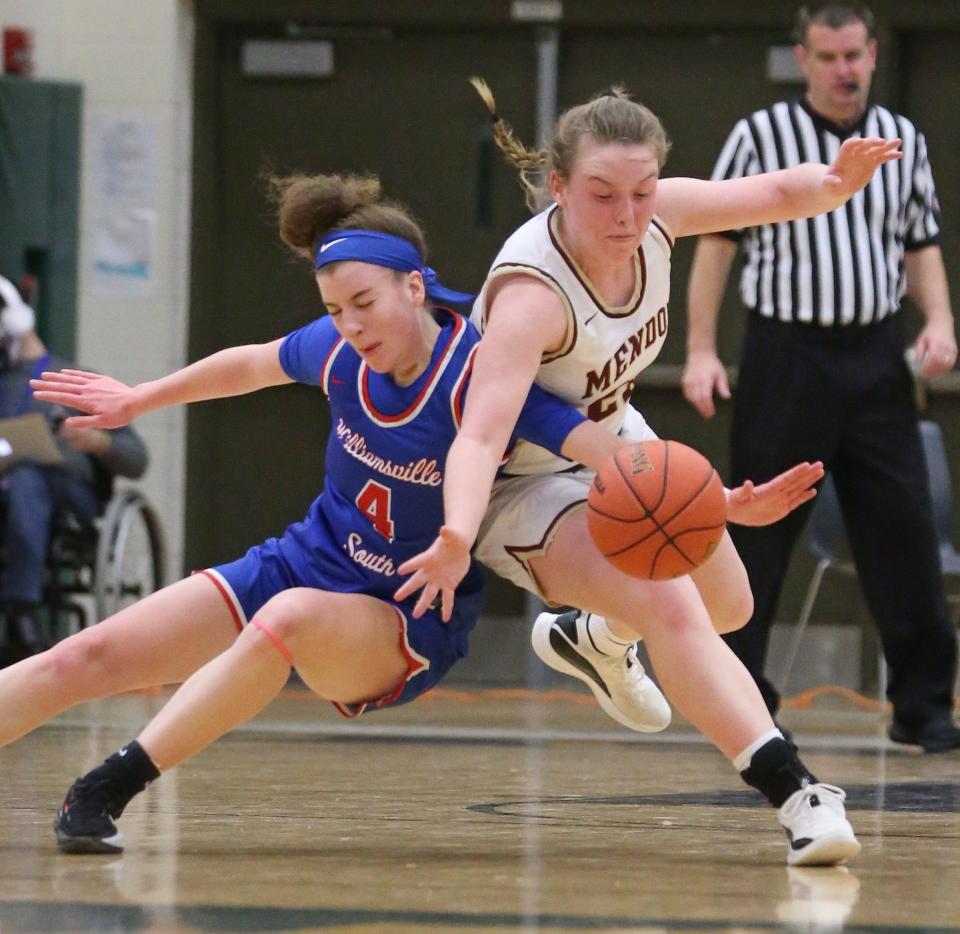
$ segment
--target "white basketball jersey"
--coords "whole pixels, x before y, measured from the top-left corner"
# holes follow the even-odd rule
[[[633,294],[625,305],[615,308],[604,303],[562,242],[558,230],[558,212],[556,204],[525,223],[504,244],[473,307],[471,319],[482,333],[486,320],[489,284],[497,278],[522,273],[547,283],[560,297],[568,318],[564,346],[542,360],[536,382],[614,433],[619,433],[638,374],[655,360],[667,335],[670,262],[673,241],[663,221],[654,217],[635,256],[636,282]],[[504,469],[504,475],[549,473],[569,469],[572,463],[538,446],[520,439]]]

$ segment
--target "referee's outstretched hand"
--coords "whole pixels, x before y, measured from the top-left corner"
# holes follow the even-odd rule
[[[901,139],[888,140],[876,137],[857,138],[845,139],[836,157],[827,170],[823,183],[833,194],[844,197],[849,197],[866,186],[880,165],[901,158],[900,146]]]
[[[742,486],[727,491],[727,521],[745,526],[764,526],[779,521],[803,503],[807,502],[817,494],[813,487],[824,475],[824,466],[820,461],[811,463],[804,462],[780,474],[769,481],[758,486],[748,479]]]

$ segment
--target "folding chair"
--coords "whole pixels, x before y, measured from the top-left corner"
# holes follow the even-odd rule
[[[809,622],[824,577],[828,569],[855,576],[856,572],[850,553],[837,494],[832,479],[828,474],[819,490],[810,522],[809,547],[817,561],[785,659],[780,678],[780,691],[785,693],[805,630]],[[934,421],[920,421],[920,432],[930,485],[933,513],[942,572],[945,578],[960,580],[960,556],[952,541],[952,492],[949,465],[940,428]],[[882,649],[878,641],[878,698],[886,702],[887,668]],[[949,593],[948,598],[955,624],[960,623],[960,593]]]

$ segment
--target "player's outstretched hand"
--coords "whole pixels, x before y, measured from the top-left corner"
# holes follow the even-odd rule
[[[468,543],[457,533],[444,526],[440,530],[438,536],[429,548],[405,562],[398,569],[399,574],[412,574],[410,578],[401,585],[394,594],[395,600],[402,601],[417,591],[422,590],[413,611],[414,618],[419,618],[432,605],[438,594],[441,594],[441,615],[444,622],[449,622],[452,615],[455,589],[468,571],[471,559]]]
[[[110,377],[76,369],[65,369],[58,372],[43,372],[40,378],[29,380],[36,399],[83,411],[85,415],[68,417],[65,421],[66,426],[108,429],[126,425],[135,415],[132,406],[132,388]]]
[[[817,494],[813,487],[824,475],[824,468],[821,462],[808,463],[804,462],[782,473],[766,483],[756,486],[749,479],[741,486],[727,492],[727,520],[732,523],[749,526],[763,526],[779,521],[803,503],[807,502]]]
[[[901,158],[900,139],[888,140],[876,137],[853,137],[844,141],[834,160],[828,168],[823,183],[834,194],[845,196],[852,195],[866,186],[880,165]]]

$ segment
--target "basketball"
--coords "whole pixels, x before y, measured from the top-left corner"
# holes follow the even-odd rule
[[[726,504],[723,486],[717,472],[706,458],[694,449],[675,441],[650,440],[622,448],[599,471],[588,494],[587,515],[589,532],[597,548],[618,569],[637,578],[663,580],[689,573],[709,558],[718,545],[725,530]]]

